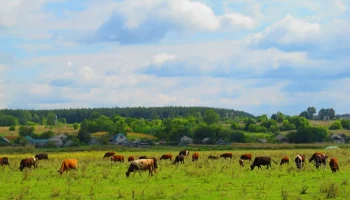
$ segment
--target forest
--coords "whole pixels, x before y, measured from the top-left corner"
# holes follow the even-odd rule
[[[91,139],[93,133],[100,132],[106,133],[98,138],[101,144],[107,144],[110,137],[117,133],[122,133],[126,134],[131,132],[142,133],[152,135],[159,139],[168,141],[170,143],[177,144],[179,139],[184,136],[192,137],[194,143],[201,143],[203,138],[210,138],[207,144],[215,144],[218,139],[228,142],[255,142],[257,138],[268,138],[270,142],[277,142],[276,136],[283,133],[291,142],[296,143],[325,142],[329,139],[329,130],[335,130],[339,129],[350,130],[350,119],[338,119],[333,108],[320,109],[317,114],[315,107],[309,107],[296,116],[291,116],[278,112],[269,117],[265,114],[258,116],[254,116],[246,112],[229,109],[224,109],[201,107],[157,107],[149,108],[140,107],[136,108],[115,108],[77,109],[43,110],[10,110],[8,109],[0,111],[0,126],[7,126],[11,129],[15,129],[19,125],[19,136],[23,137],[28,135],[34,138],[46,138],[55,134],[49,131],[38,133],[35,130],[35,126],[39,125],[54,126],[59,126],[65,124],[71,124],[77,132],[76,144],[88,144]],[[323,119],[332,120],[331,126],[315,126],[310,123],[311,120],[325,120]],[[19,138],[16,142],[21,142]]]

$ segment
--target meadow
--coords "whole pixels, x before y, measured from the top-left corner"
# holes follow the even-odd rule
[[[29,153],[5,154],[0,155],[9,157],[10,166],[1,167],[0,179],[2,183],[0,190],[0,199],[325,199],[329,198],[348,199],[350,195],[350,151],[342,149],[320,150],[299,149],[297,150],[249,150],[199,151],[200,157],[198,161],[192,163],[191,156],[186,157],[185,164],[174,164],[167,160],[158,161],[157,173],[150,177],[147,172],[132,174],[127,178],[125,173],[129,165],[127,161],[123,163],[115,162],[102,158],[106,151],[60,152],[49,152],[49,160],[39,160],[37,169],[25,169],[22,173],[19,169],[20,159],[35,156]],[[323,151],[331,157],[338,156],[340,172],[332,173],[329,167],[317,169],[313,164],[306,161],[304,169],[298,170],[294,163],[294,158],[297,153],[305,153],[308,160],[315,151]],[[252,153],[254,157],[261,155],[271,156],[278,164],[272,163],[272,169],[257,169],[251,170],[249,166],[253,162],[245,161],[245,168],[238,165],[239,156],[244,153]],[[78,158],[79,166],[78,170],[71,170],[61,175],[57,172],[61,165],[62,160],[68,158]],[[179,152],[173,150],[169,151],[165,150],[151,151],[140,152],[116,152],[127,157],[131,155],[137,157],[142,155],[159,157],[165,153],[171,153],[175,156]],[[208,155],[219,155],[225,152],[233,152],[233,159],[207,160]],[[291,158],[289,165],[279,165],[280,158],[287,155]]]

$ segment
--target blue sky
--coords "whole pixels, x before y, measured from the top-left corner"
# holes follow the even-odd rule
[[[205,106],[236,109],[246,111],[256,115],[266,114],[270,115],[279,111],[291,115],[298,114],[309,106],[315,106],[317,110],[332,107],[339,113],[350,113],[350,61],[350,6],[348,1],[336,0],[305,1],[281,0],[144,0],[38,0],[34,1],[18,0],[3,0],[0,14],[0,108],[50,109],[59,108],[149,106]]]

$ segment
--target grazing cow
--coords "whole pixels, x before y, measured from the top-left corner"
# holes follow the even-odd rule
[[[325,154],[317,154],[316,157],[315,161],[315,165],[317,169],[323,164],[324,165],[324,169],[326,169],[327,157]]]
[[[147,159],[147,156],[140,156],[139,159]]]
[[[41,160],[44,159],[48,160],[49,158],[48,159],[48,154],[36,154],[35,157],[37,160]]]
[[[253,170],[255,166],[256,166],[261,169],[262,169],[261,166],[262,165],[266,165],[267,167],[268,170],[269,166],[270,166],[271,169],[271,160],[276,164],[278,163],[272,159],[270,158],[272,157],[265,156],[261,156],[259,157],[255,157],[253,164],[249,167],[251,167],[251,170]]]
[[[36,162],[36,158],[32,157],[33,158],[26,158],[21,160],[19,170],[20,168],[20,172],[21,170],[22,172],[25,167],[30,168],[32,167],[30,166],[34,166],[34,170],[37,166]]]
[[[332,173],[334,173],[338,170],[339,171],[338,163],[338,159],[336,158],[331,158],[329,162],[329,165],[332,171]]]
[[[199,158],[199,153],[195,152],[196,153],[193,153],[192,157],[192,161],[198,160]]]
[[[180,150],[179,155],[189,156],[187,155],[189,155],[189,151],[185,150],[181,151]]]
[[[103,157],[103,158],[107,158],[115,155],[115,152],[106,152],[104,156]]]
[[[154,163],[154,168],[157,169],[158,167],[157,162],[157,158],[156,157],[153,157],[149,159],[153,159]]]
[[[305,159],[305,155],[303,154],[298,154],[295,159],[295,162],[298,169],[302,168],[304,165]]]
[[[78,167],[78,161],[75,159],[65,159],[67,160],[63,160],[60,170],[57,171],[60,172],[61,176],[66,170],[66,174],[67,173],[69,169],[77,169]]]
[[[210,155],[209,157],[208,155],[208,159],[213,159],[211,160],[219,159],[219,157],[218,156],[214,156]]]
[[[239,162],[240,166],[244,167],[244,164],[243,159],[240,159]]]
[[[252,154],[245,154],[241,155],[240,159],[244,160],[248,160],[251,161],[252,159]]]
[[[111,162],[114,161],[115,162],[119,161],[120,162],[124,162],[124,156],[120,155],[116,155],[112,157],[111,158]]]
[[[8,157],[2,157],[1,159],[0,157],[0,162],[1,166],[5,165],[9,166]]]
[[[132,162],[131,161],[135,160],[134,157],[135,156],[129,156],[128,158],[128,162]]]
[[[284,156],[281,160],[280,165],[285,164],[289,164],[289,157],[288,156]]]
[[[170,159],[168,160],[172,161],[172,154],[163,154],[160,159],[161,160],[165,160]]]
[[[155,166],[154,159],[141,159],[137,160],[131,161],[130,165],[126,173],[126,176],[129,177],[130,173],[131,172],[135,172],[137,171],[141,174],[140,170],[149,170],[149,176],[151,176],[153,175],[153,171],[157,173],[156,170]]]
[[[179,163],[182,164],[180,163],[184,164],[184,156],[182,155],[177,155],[173,163],[176,164],[177,163]]]
[[[227,159],[228,157],[232,159],[232,153],[225,153],[221,155],[220,158],[223,158],[221,157],[225,158],[226,161],[226,157]]]
[[[315,152],[309,160],[309,162],[315,161],[315,164],[316,168],[320,168],[319,167],[322,163],[326,169],[326,165],[327,159],[328,158],[326,154],[318,152],[316,152],[316,154]]]

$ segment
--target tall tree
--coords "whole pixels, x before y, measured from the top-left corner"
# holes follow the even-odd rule
[[[314,119],[314,114],[316,114],[316,108],[314,107],[308,107],[307,110],[308,118],[306,119]]]
[[[213,109],[209,109],[205,111],[203,118],[204,121],[209,125],[213,124],[218,123],[218,122],[220,119],[219,113],[218,115]]]

